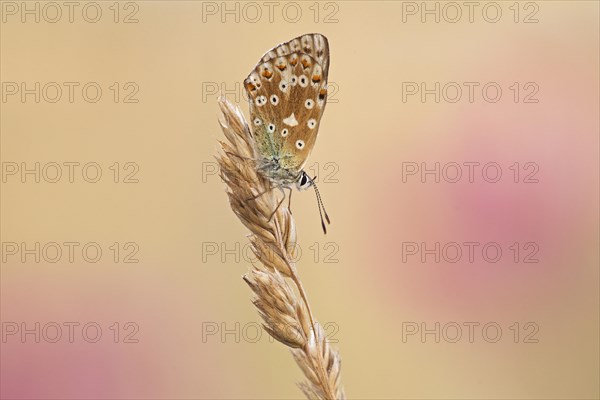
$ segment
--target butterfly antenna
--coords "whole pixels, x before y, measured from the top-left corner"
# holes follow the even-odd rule
[[[323,202],[316,184],[315,181],[317,177],[315,176],[312,180],[312,185],[314,188],[317,199],[322,228],[325,234],[327,233],[326,226],[323,219],[323,213],[325,216],[325,220],[326,220],[328,224],[330,224],[330,220],[328,215],[325,209]]]

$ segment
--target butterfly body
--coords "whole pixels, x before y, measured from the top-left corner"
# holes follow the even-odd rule
[[[279,155],[272,158],[263,158],[258,166],[258,170],[262,172],[273,184],[284,186],[289,186],[295,183],[299,180],[301,173],[293,169],[284,167],[287,161],[279,159]]]
[[[314,180],[309,178],[303,168],[315,144],[321,118],[325,108],[327,96],[327,80],[329,64],[329,47],[327,39],[321,34],[314,33],[300,36],[277,46],[264,55],[254,69],[244,81],[244,85],[250,106],[251,127],[258,170],[273,183],[273,187],[290,188],[294,183],[300,190],[314,185]]]

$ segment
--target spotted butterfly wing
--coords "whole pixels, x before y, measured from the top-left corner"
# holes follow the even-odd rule
[[[284,184],[295,180],[306,161],[315,143],[321,118],[326,104],[327,94],[327,79],[329,63],[329,50],[327,38],[320,34],[305,34],[280,45],[266,53],[244,82],[250,105],[250,112],[252,120],[252,129],[256,144],[258,155],[262,160],[268,162],[277,161],[277,168],[281,167],[282,171],[270,175]]]

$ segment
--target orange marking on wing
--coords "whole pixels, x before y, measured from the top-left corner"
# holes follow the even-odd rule
[[[322,88],[319,93],[319,100],[324,100],[327,93],[327,89],[323,88]]]
[[[303,58],[301,62],[302,62],[302,64],[305,69],[308,68],[311,64],[309,60],[305,58]]]
[[[298,59],[295,57],[290,60],[290,64],[293,66],[296,66]]]
[[[262,74],[262,76],[268,79],[271,78],[271,77],[273,74],[270,70],[266,69],[265,69]]]
[[[321,81],[321,76],[319,75],[313,75],[312,79],[313,83],[317,83]]]

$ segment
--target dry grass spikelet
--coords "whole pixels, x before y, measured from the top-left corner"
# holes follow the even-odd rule
[[[255,294],[253,302],[264,322],[264,328],[272,337],[290,348],[307,381],[298,384],[308,399],[344,399],[345,395],[341,386],[340,373],[341,362],[338,353],[330,347],[323,329],[314,319],[304,290],[297,274],[295,262],[296,232],[294,220],[285,202],[277,208],[279,201],[269,181],[257,171],[255,164],[257,158],[250,129],[239,109],[223,98],[218,101],[223,115],[221,126],[228,142],[220,142],[223,151],[216,157],[220,167],[220,174],[227,187],[227,192],[232,210],[250,231],[249,237],[253,251],[259,260],[243,278]]]

